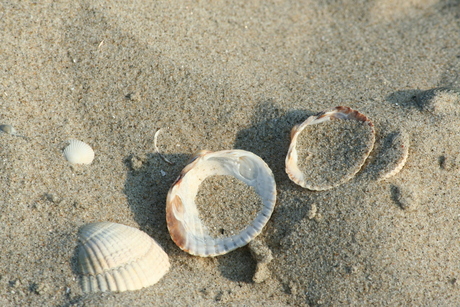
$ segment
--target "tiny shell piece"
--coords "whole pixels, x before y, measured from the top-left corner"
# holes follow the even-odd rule
[[[7,124],[4,124],[0,125],[0,131],[1,131],[8,134],[15,135],[16,133],[16,129],[12,126]]]
[[[359,112],[348,107],[339,106],[319,113],[317,115],[311,116],[301,124],[294,127],[291,132],[291,141],[286,160],[286,171],[290,179],[297,184],[310,190],[327,190],[343,184],[355,176],[364,164],[372,149],[375,141],[375,132],[373,124],[366,116]],[[356,121],[362,124],[356,126],[363,130],[366,135],[361,135],[362,139],[346,134],[351,132],[345,129],[338,129],[331,131],[319,136],[314,133],[319,128],[308,127],[311,131],[303,133],[312,144],[311,148],[297,148],[299,135],[309,126],[330,122],[330,125],[335,122],[343,121],[344,125],[348,121]],[[323,144],[315,147],[316,144],[320,144],[332,137],[334,138],[335,142],[327,145]],[[328,156],[327,154],[330,148],[340,148]],[[301,163],[306,164],[302,169],[299,167]],[[299,150],[303,152],[303,156],[299,154]],[[358,129],[353,126],[348,129]],[[335,162],[340,160],[340,164]],[[325,153],[326,157],[322,157]],[[305,173],[308,171],[309,175]]]
[[[260,233],[272,214],[276,200],[276,184],[271,170],[261,158],[250,152],[242,150],[229,150],[216,152],[204,151],[199,152],[183,170],[169,191],[167,197],[166,214],[167,224],[172,240],[183,250],[193,255],[205,257],[222,255],[245,245]],[[211,237],[207,228],[200,219],[195,199],[200,185],[207,177],[216,175],[230,175],[252,187],[262,200],[263,206],[253,221],[240,232],[232,236],[220,238]]]
[[[78,253],[78,265],[81,275],[81,285],[85,293],[111,291],[115,292],[132,291],[153,285],[161,279],[169,269],[170,265],[168,257],[156,241],[143,232],[135,228],[119,224],[106,222],[88,224],[80,229],[79,236],[81,243]]]
[[[69,141],[69,145],[64,149],[64,156],[70,163],[75,164],[91,164],[94,158],[94,152],[92,148],[87,144],[81,141],[73,139]]]

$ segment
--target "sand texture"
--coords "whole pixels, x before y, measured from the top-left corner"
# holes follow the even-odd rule
[[[456,306],[460,300],[460,107],[460,72],[460,4],[459,0],[279,1],[5,1],[0,2],[0,126],[0,137],[0,306]],[[194,257],[180,250],[169,237],[165,217],[166,193],[194,152],[201,150],[245,149],[259,155],[272,169],[276,180],[278,196],[274,213],[255,244],[215,258]],[[348,182],[327,191],[309,191],[294,184],[285,173],[284,164],[291,128],[318,112],[341,105],[350,107],[370,117],[376,128],[376,149],[358,174]],[[79,283],[76,261],[77,231],[87,223],[106,221],[139,228],[156,240],[170,257],[171,269],[156,285],[134,292],[84,294]],[[69,139],[81,140],[95,149],[93,164],[72,166],[62,155]],[[409,144],[407,161],[397,175],[381,180],[398,162],[403,152],[396,144]],[[161,154],[174,164],[168,164],[157,152],[153,142],[156,130],[162,128],[156,143]]]
[[[205,179],[201,184],[195,199],[196,204],[200,219],[207,228],[211,237],[218,238],[222,238],[235,235],[244,230],[257,216],[264,206],[261,197],[258,195],[253,187],[249,186],[232,176],[226,175],[219,175],[217,176],[211,176]]]
[[[347,181],[351,178],[361,169],[374,145],[374,133],[373,129],[369,124],[354,120],[330,120],[319,124],[306,126],[304,130],[299,133],[296,146],[298,154],[298,166],[304,175],[307,187],[312,190],[327,190],[343,183]]]

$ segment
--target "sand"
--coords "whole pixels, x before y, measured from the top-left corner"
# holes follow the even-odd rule
[[[305,186],[312,190],[327,190],[340,184],[347,181],[357,173],[365,162],[374,145],[374,130],[369,124],[360,122],[355,120],[330,120],[319,124],[306,126],[299,134],[297,138],[296,149],[298,153],[298,167],[305,176]]]
[[[117,1],[61,1],[28,2],[3,1],[0,7],[0,124],[12,124],[19,136],[0,133],[0,145],[0,306],[361,306],[456,305],[460,299],[459,279],[460,155],[460,117],[458,96],[444,88],[460,88],[460,1],[419,0],[331,1],[197,2]],[[278,194],[277,207],[259,239],[270,250],[273,258],[267,265],[270,275],[261,283],[252,282],[257,263],[247,246],[217,258],[196,258],[180,250],[169,237],[165,219],[165,200],[168,189],[194,152],[201,149],[221,150],[235,148],[249,150],[263,158],[274,172]],[[329,191],[311,192],[292,183],[283,169],[291,128],[317,112],[341,105],[349,106],[371,118],[381,139],[399,130],[407,133],[410,145],[408,160],[399,174],[382,181],[373,180],[364,169],[352,180]],[[139,291],[119,293],[83,294],[74,263],[78,229],[87,223],[108,220],[141,229],[157,240],[170,257],[171,269],[157,284]],[[90,144],[96,152],[94,162],[88,166],[71,166],[61,154],[67,140],[75,138]],[[152,140],[159,127],[158,148],[174,165],[167,164],[156,152]]]
[[[249,186],[232,176],[226,175],[219,175],[217,176],[211,176],[207,178],[201,183],[197,194],[195,198],[195,203],[199,213],[199,217],[202,222],[207,228],[211,236],[215,238],[222,238],[232,236],[237,234],[244,230],[257,216],[258,212],[263,209],[263,203],[261,198],[256,192],[254,187]]]

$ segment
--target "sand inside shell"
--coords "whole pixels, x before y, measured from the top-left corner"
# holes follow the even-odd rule
[[[253,187],[249,186],[232,176],[228,175],[209,176],[201,183],[197,194],[195,200],[201,221],[208,229],[211,236],[217,238],[221,238],[231,236],[240,232],[252,222],[263,205],[261,198],[256,192]]]
[[[306,181],[311,185],[321,189],[326,189],[335,186],[344,182],[351,178],[361,167],[370,151],[372,149],[374,137],[372,129],[369,124],[354,120],[340,120],[334,119],[320,124],[306,126],[304,130],[300,133],[297,140],[298,160],[298,167],[305,175]]]

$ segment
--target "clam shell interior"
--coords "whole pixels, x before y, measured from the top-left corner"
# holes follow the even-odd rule
[[[167,255],[156,241],[143,232],[135,228],[119,224],[107,222],[86,224],[79,232],[79,238],[81,242],[78,253],[78,265],[81,275],[81,284],[84,292],[100,292],[109,291],[120,292],[130,290],[136,290],[153,285],[160,280],[169,269],[170,263]]]
[[[70,163],[75,164],[91,164],[95,156],[93,149],[87,144],[81,141],[73,139],[69,141],[69,145],[64,149],[64,156]]]
[[[230,150],[226,151],[215,152],[203,151],[195,156],[190,164],[186,166],[168,193],[166,210],[168,229],[173,240],[179,247],[190,254],[204,257],[221,255],[247,244],[260,233],[272,214],[276,200],[276,184],[271,170],[263,160],[253,153],[242,150]],[[263,206],[251,223],[236,235],[220,238],[211,237],[206,226],[200,219],[195,199],[200,185],[207,177],[216,175],[230,175],[252,187],[262,200]]]
[[[308,118],[305,122],[293,128],[291,132],[291,141],[286,160],[286,172],[291,180],[302,187],[312,190],[328,190],[344,183],[353,178],[363,165],[372,150],[375,140],[375,132],[372,122],[364,115],[348,107],[337,107],[330,110],[326,110]]]

